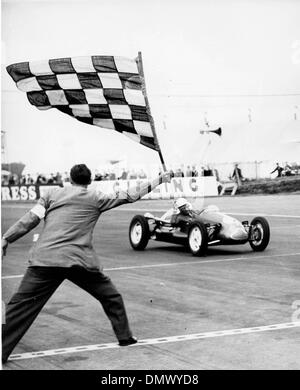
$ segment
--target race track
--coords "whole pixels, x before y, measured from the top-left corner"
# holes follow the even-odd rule
[[[93,369],[97,370],[132,369],[300,369],[300,195],[280,195],[210,198],[205,200],[205,204],[217,204],[221,210],[232,214],[241,220],[250,220],[257,215],[266,215],[271,227],[271,240],[268,248],[262,253],[253,253],[249,245],[210,248],[206,257],[196,258],[179,246],[151,241],[145,252],[136,252],[131,249],[128,239],[128,227],[132,216],[150,211],[159,216],[171,205],[171,201],[141,201],[107,212],[101,216],[94,233],[94,245],[103,262],[105,270],[123,295],[133,332],[141,342],[133,346],[125,348],[118,347],[110,324],[98,302],[70,282],[65,281],[54,294],[30,329],[16,348],[4,369],[10,370],[47,369],[51,370],[72,369]],[[2,267],[2,281],[3,299],[6,303],[16,290],[26,267],[27,254],[32,242],[33,234],[39,232],[38,228],[10,246]],[[2,228],[3,232],[32,205],[2,203]]]

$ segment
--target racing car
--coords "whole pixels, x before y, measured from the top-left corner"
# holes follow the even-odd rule
[[[263,217],[259,216],[255,217],[251,222],[238,220],[221,212],[218,207],[212,205],[200,210],[194,210],[187,215],[183,216],[174,214],[170,220],[162,218],[156,217],[150,213],[146,213],[143,215],[136,215],[132,218],[129,229],[129,240],[131,245],[134,250],[144,250],[150,239],[170,243],[183,245],[189,249],[193,256],[201,256],[205,255],[209,246],[222,245],[236,245],[249,243],[253,251],[261,251],[265,250],[269,243],[270,237],[270,229],[268,221]]]

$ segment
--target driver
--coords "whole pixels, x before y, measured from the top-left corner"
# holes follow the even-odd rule
[[[186,217],[192,217],[193,213],[192,206],[185,198],[179,198],[175,200],[173,204],[173,208],[169,209],[161,218],[162,219],[169,222],[173,223],[177,222],[182,219],[186,220]]]

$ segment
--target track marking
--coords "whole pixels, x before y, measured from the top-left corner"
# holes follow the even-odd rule
[[[104,271],[117,271],[121,270],[140,269],[147,268],[166,267],[170,266],[191,265],[196,264],[198,265],[211,263],[230,262],[245,260],[256,260],[270,258],[279,257],[300,256],[300,252],[295,253],[284,254],[270,255],[261,256],[243,257],[239,257],[224,259],[207,260],[191,261],[172,263],[168,263],[150,264],[134,266],[128,266],[109,268],[104,268]],[[7,279],[20,278],[25,275],[11,275],[9,276],[3,276],[2,279]]]
[[[275,255],[255,256],[249,257],[239,257],[226,259],[206,260],[194,261],[190,261],[174,263],[166,263],[154,264],[135,266],[120,267],[110,268],[104,269],[104,271],[114,271],[123,270],[148,268],[163,267],[182,265],[191,265],[196,264],[198,265],[212,263],[227,262],[231,262],[243,260],[258,260],[264,258],[284,257],[285,256],[295,256],[300,255],[300,252],[296,253],[289,254]]]
[[[227,214],[244,216],[242,215],[256,216],[260,215],[261,216],[269,217],[288,218],[300,218],[300,215],[296,215],[274,214],[259,213],[237,212],[221,211]],[[114,209],[110,210],[110,212],[118,212],[116,211],[130,212],[134,211],[135,212],[149,212],[150,207],[148,208],[132,208],[128,207],[124,206],[126,207],[121,207],[116,210]],[[31,206],[20,204],[2,204],[2,208],[9,208],[12,206],[15,208],[24,208],[29,209]],[[164,213],[168,207],[164,208],[151,208],[151,212],[159,212]]]
[[[228,212],[228,214],[235,215],[244,215],[259,216],[257,215],[268,217],[286,218],[300,218],[300,216],[294,215],[290,215],[274,214],[256,213],[248,213]],[[225,213],[226,215],[226,212]]]
[[[2,276],[2,279],[7,279],[20,278],[24,276],[25,275],[21,274],[19,275],[14,275],[6,276]]]
[[[276,229],[286,229],[299,228],[300,226],[300,225],[294,225],[293,224],[289,225],[275,226],[271,226],[271,230]]]
[[[254,216],[274,217],[281,218],[300,218],[300,215],[292,215],[278,214],[274,214],[258,213],[260,212],[255,213],[243,212],[244,213],[239,212],[235,212],[225,211],[221,210],[222,213],[227,214],[241,216],[245,215]],[[144,212],[149,212],[149,209],[139,208],[119,208],[118,211],[125,211]],[[167,210],[165,208],[157,209],[155,209],[151,208],[151,212],[154,212],[163,213]],[[110,210],[113,211],[117,211],[115,210]]]
[[[142,339],[136,344],[130,346],[130,348],[151,345],[184,341],[196,340],[219,337],[230,336],[238,336],[238,335],[255,333],[300,327],[300,321],[298,322],[281,323],[263,326],[256,326],[245,328],[241,328],[219,331],[213,331],[194,334],[173,336],[148,339]],[[122,348],[116,343],[108,343],[106,344],[101,344],[89,345],[65,348],[61,348],[34,352],[30,352],[11,355],[9,361],[23,360],[28,359],[43,357],[73,353],[78,353],[108,349]]]

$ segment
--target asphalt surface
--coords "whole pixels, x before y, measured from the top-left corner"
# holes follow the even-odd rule
[[[240,220],[250,220],[257,215],[266,215],[271,227],[271,242],[263,253],[254,253],[248,245],[209,248],[207,256],[196,258],[180,246],[151,241],[144,252],[136,252],[131,249],[128,239],[128,227],[132,216],[149,211],[158,216],[171,206],[172,201],[141,201],[104,213],[97,224],[94,234],[94,245],[101,258],[106,271],[122,294],[125,302],[132,330],[141,343],[125,348],[118,347],[110,324],[98,302],[76,286],[65,280],[48,302],[32,326],[15,349],[10,361],[3,368],[9,370],[37,370],[88,369],[103,370],[122,369],[126,370],[141,369],[300,369],[300,310],[300,250],[300,195],[279,195],[212,198],[205,199],[205,204],[217,204],[222,211],[231,213]],[[26,267],[27,254],[32,242],[33,234],[39,232],[38,228],[10,246],[2,266],[2,289],[3,299],[6,303],[16,290]],[[2,204],[2,232],[30,208],[30,204],[7,204]],[[193,201],[196,207],[202,207],[202,201]],[[47,351],[34,356],[30,353]]]

